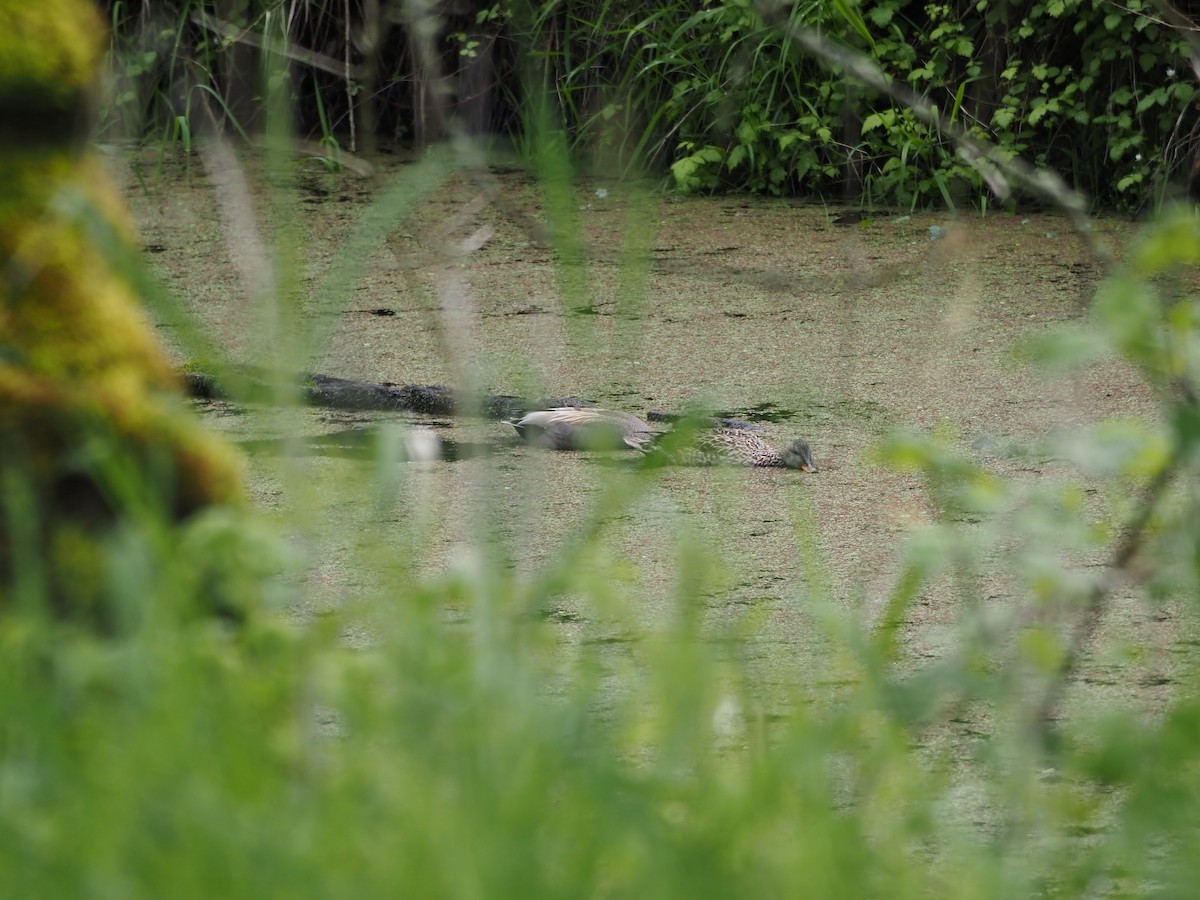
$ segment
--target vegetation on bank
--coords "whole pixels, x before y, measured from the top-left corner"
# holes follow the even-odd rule
[[[432,21],[399,4],[286,3],[274,0],[235,4],[184,0],[151,6],[109,0],[117,94],[107,126],[185,142],[216,119],[245,133],[258,127],[263,73],[276,70],[308,136],[329,151],[368,144],[372,135],[424,142],[439,139],[449,124],[429,112],[450,97],[468,130],[506,135],[527,149],[538,122],[549,121],[564,129],[573,153],[613,176],[664,176],[681,191],[737,190],[835,198],[908,208],[938,205],[986,207],[997,199],[945,129],[916,117],[910,109],[796,47],[759,15],[772,7],[741,0],[647,4],[609,0],[448,4],[433,8],[432,40],[414,23]],[[1197,148],[1196,85],[1188,59],[1186,20],[1169,18],[1150,0],[1113,4],[1103,0],[903,2],[831,3],[809,0],[787,7],[788,20],[869,55],[882,71],[938,108],[944,121],[1009,153],[1058,172],[1099,206],[1142,210],[1188,180]],[[265,63],[272,53],[289,62],[287,75]]]

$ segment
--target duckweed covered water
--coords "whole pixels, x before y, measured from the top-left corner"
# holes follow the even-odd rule
[[[282,472],[301,473],[312,563],[307,599],[291,612],[301,619],[352,600],[374,577],[358,550],[366,534],[413,573],[431,573],[466,564],[483,540],[526,578],[544,570],[591,523],[598,498],[615,489],[635,498],[603,530],[597,566],[625,573],[603,597],[565,597],[546,615],[564,640],[619,642],[665,622],[681,577],[676,535],[688,532],[707,555],[702,619],[714,641],[734,635],[764,685],[786,685],[802,667],[813,631],[808,597],[817,586],[842,607],[874,620],[894,583],[899,549],[908,535],[934,521],[934,507],[923,480],[872,464],[871,448],[888,428],[939,430],[968,451],[979,438],[1032,441],[1055,427],[1151,414],[1151,397],[1121,365],[1110,363],[1052,382],[1013,362],[1011,347],[1022,337],[1082,314],[1081,300],[1098,278],[1078,240],[1054,216],[876,217],[866,228],[835,228],[823,206],[742,198],[680,199],[580,186],[579,213],[592,259],[565,270],[493,205],[472,203],[478,193],[468,180],[454,180],[424,199],[375,254],[346,309],[329,314],[311,294],[376,189],[358,176],[306,167],[295,176],[310,194],[292,208],[300,236],[297,317],[321,317],[330,334],[310,369],[364,381],[455,384],[526,396],[577,395],[638,414],[702,407],[764,424],[776,444],[803,435],[813,446],[820,474],[734,469],[666,469],[652,479],[639,474],[632,454],[556,454],[518,446],[499,422],[319,410],[253,410],[234,418],[210,407],[209,420],[241,443],[255,461],[255,494],[266,508],[298,504]],[[156,266],[235,361],[253,361],[254,308],[218,219],[213,188],[202,176],[168,163],[156,191],[147,195],[131,181],[127,192]],[[382,515],[354,488],[377,457],[378,435],[430,429],[450,448],[441,462],[394,462],[396,498]],[[962,585],[948,579],[922,595],[900,635],[915,660],[945,651],[962,599]],[[1076,477],[1073,469],[1053,460],[1020,465],[976,453],[991,468],[1018,479]],[[539,196],[519,175],[500,175],[504,202],[537,219]],[[1131,608],[1123,625],[1168,647],[1171,627]],[[991,603],[1005,603],[1013,584],[997,574],[972,588]],[[473,233],[489,237],[474,251],[448,255],[445,248]],[[384,176],[402,168],[394,158],[382,158]],[[271,207],[261,193],[256,212],[265,221]],[[947,230],[936,244],[927,235],[933,225]]]

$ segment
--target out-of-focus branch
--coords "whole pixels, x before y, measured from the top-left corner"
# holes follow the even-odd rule
[[[1034,712],[1032,723],[1044,749],[1051,745],[1055,712],[1066,686],[1074,675],[1105,610],[1107,599],[1114,589],[1118,573],[1126,572],[1142,545],[1151,516],[1179,468],[1182,461],[1178,453],[1159,472],[1150,486],[1136,514],[1123,531],[1104,576],[1094,584],[1089,594],[1082,614],[1071,633],[1061,662]]]
[[[225,22],[203,12],[197,12],[192,15],[191,19],[194,24],[219,35],[230,41],[247,44],[262,49],[269,49],[273,52],[278,52],[292,60],[348,79],[352,76],[358,79],[362,74],[358,68],[331,57],[299,46],[268,41],[259,33],[251,29],[239,27],[231,23]]]

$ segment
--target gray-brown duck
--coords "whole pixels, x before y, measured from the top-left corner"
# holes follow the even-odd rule
[[[630,413],[591,407],[559,407],[531,412],[519,419],[506,421],[527,444],[557,450],[612,449],[644,450],[646,444],[662,431]]]

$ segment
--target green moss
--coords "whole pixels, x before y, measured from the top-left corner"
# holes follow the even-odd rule
[[[4,28],[0,30],[0,112],[13,108],[25,109],[40,108],[45,110],[75,107],[78,97],[87,93],[98,77],[97,67],[102,53],[104,29],[94,6],[74,0],[43,0],[33,3],[4,0]]]
[[[38,4],[15,4],[0,38],[0,113],[11,115],[13,98],[27,115],[19,127],[37,130],[35,145],[0,141],[0,258],[8,260],[9,275],[0,286],[0,396],[0,445],[10,449],[0,461],[0,474],[20,479],[36,507],[25,542],[45,555],[55,605],[95,620],[106,556],[99,548],[130,521],[144,521],[148,513],[168,523],[213,504],[239,505],[242,499],[241,458],[187,415],[179,402],[177,377],[142,312],[132,285],[112,265],[98,241],[132,239],[127,213],[100,164],[67,141],[59,114],[83,104],[97,75],[101,29],[91,4],[64,0]],[[0,539],[0,599],[4,595],[15,549]]]

